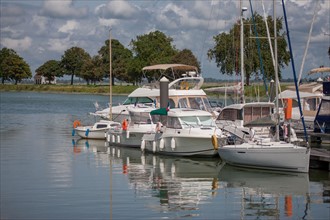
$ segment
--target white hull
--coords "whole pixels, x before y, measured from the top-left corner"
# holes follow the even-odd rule
[[[103,120],[99,120],[101,121],[97,122],[92,126],[79,126],[75,128],[74,129],[74,133],[75,133],[82,138],[87,139],[100,139],[104,140],[106,139],[106,135],[108,131],[120,126],[120,123],[111,121]]]
[[[219,155],[217,151],[212,144],[212,134],[206,136],[186,135],[160,136],[162,134],[148,134],[143,137],[145,144],[144,150],[148,152],[157,153],[166,155],[177,156],[192,156],[211,157],[215,157]]]
[[[129,130],[126,131],[121,129],[117,130],[110,130],[107,135],[107,140],[111,145],[128,147],[139,148],[140,148],[141,144],[141,140],[144,134],[154,132],[152,131],[155,126],[156,125],[150,124],[146,124],[148,125],[139,125],[131,126],[130,125]]]
[[[82,138],[87,139],[106,139],[106,132],[107,132],[109,128],[108,128],[93,130],[92,126],[86,126],[82,127],[79,127],[75,128],[75,130],[76,134]],[[89,130],[87,133],[87,129],[89,129]]]
[[[218,152],[221,158],[228,163],[237,166],[257,168],[272,170],[284,171],[299,172],[308,172],[309,168],[310,150],[304,147],[300,147],[289,143],[283,142],[271,142],[262,145],[258,144],[244,143],[240,145],[226,145],[218,149]]]

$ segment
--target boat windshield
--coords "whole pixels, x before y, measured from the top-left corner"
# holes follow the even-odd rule
[[[197,127],[204,126],[209,127],[214,126],[214,124],[211,116],[187,116],[185,117],[180,117],[181,123],[183,128],[193,127]]]
[[[151,124],[151,120],[149,112],[129,112],[131,122],[130,120],[130,124],[132,125],[137,124]]]
[[[153,100],[151,98],[147,97],[129,97],[124,101],[123,105],[138,104],[153,104]]]

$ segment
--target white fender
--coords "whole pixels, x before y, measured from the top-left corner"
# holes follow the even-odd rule
[[[110,142],[111,139],[109,134],[107,134],[107,142]]]
[[[174,150],[176,146],[175,147],[176,142],[175,144],[175,139],[173,137],[171,140],[171,148]]]
[[[120,135],[117,135],[117,143],[120,143]]]
[[[130,135],[130,133],[127,129],[126,134],[126,138],[129,139]]]
[[[145,140],[142,140],[141,143],[141,150],[144,151],[145,147]]]
[[[153,152],[156,152],[156,142],[154,140],[152,143]]]
[[[164,147],[164,143],[165,145],[164,140],[162,137],[159,144],[159,148],[162,150]]]
[[[111,135],[112,141],[112,143],[115,143],[115,135]]]

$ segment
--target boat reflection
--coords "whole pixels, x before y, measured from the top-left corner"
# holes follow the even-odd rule
[[[124,148],[110,146],[110,152],[111,158],[121,158],[123,166],[123,173],[127,175],[130,186],[140,198],[147,198],[154,197],[159,198],[159,203],[148,204],[152,209],[164,212],[186,210],[190,211],[197,210],[200,205],[210,202],[210,200],[216,193],[218,186],[218,174],[221,167],[220,159],[214,158],[213,159],[207,158],[201,159],[197,158],[193,159],[189,158],[175,157],[147,154],[142,153],[140,149]],[[147,202],[152,202],[152,199]]]
[[[309,193],[309,177],[307,173],[276,172],[234,167],[229,165],[225,165],[219,173],[219,180],[225,186],[226,190],[233,188],[240,191],[241,196],[240,200],[241,204],[241,218],[245,218],[249,216],[265,216],[277,219],[278,217],[280,219],[286,217],[298,216],[304,219],[307,216],[310,202]]]

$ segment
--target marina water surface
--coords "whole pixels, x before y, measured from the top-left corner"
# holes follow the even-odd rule
[[[93,123],[95,119],[87,113],[95,111],[94,101],[105,108],[109,100],[109,96],[93,95],[58,94],[19,92],[1,92],[0,154],[1,158],[0,207],[1,219],[330,219],[330,172],[311,169],[308,174],[282,173],[237,168],[222,164],[219,158],[211,159],[171,157],[143,154],[137,149],[110,146],[103,140],[83,140],[72,136],[72,122],[78,118],[83,124]],[[114,104],[123,102],[126,96],[114,96],[113,100]]]

